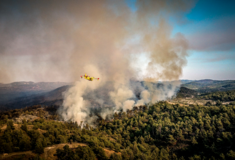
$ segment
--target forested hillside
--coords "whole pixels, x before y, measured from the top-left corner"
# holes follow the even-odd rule
[[[13,82],[15,83],[3,84],[0,83],[0,110],[15,109],[23,108],[27,106],[29,106],[41,104],[50,101],[46,99],[49,98],[58,99],[61,97],[61,93],[63,91],[57,90],[55,89],[61,89],[58,87],[65,87],[71,83],[61,82],[40,82],[36,83],[32,82]],[[58,95],[59,98],[55,97],[57,93],[60,93],[60,95]],[[49,105],[48,103],[45,105]],[[55,93],[54,95],[52,94]]]
[[[228,101],[234,101],[235,99],[235,90],[230,91],[217,92],[206,94],[201,96],[202,99],[213,100]]]
[[[64,149],[58,149],[56,153],[59,159],[77,159],[81,158],[94,159],[144,159],[198,159],[235,159],[235,148],[234,144],[235,138],[235,105],[217,106],[181,106],[177,104],[169,104],[166,102],[160,102],[148,107],[147,106],[135,107],[132,111],[122,112],[118,114],[114,114],[114,119],[110,121],[100,120],[98,126],[94,128],[88,125],[84,125],[82,129],[77,123],[70,123],[51,120],[47,119],[39,118],[31,122],[24,121],[15,127],[12,121],[3,116],[1,121],[3,126],[7,122],[7,127],[1,131],[0,144],[0,153],[6,153],[31,150],[35,153],[42,155],[44,148],[53,144],[66,143],[82,143],[86,146],[79,146],[75,149],[65,146]],[[112,155],[107,157],[105,150],[112,150]]]
[[[191,89],[189,89],[185,87],[180,87],[180,89],[177,93],[176,98],[180,98],[191,97],[196,97],[198,94],[198,92]]]

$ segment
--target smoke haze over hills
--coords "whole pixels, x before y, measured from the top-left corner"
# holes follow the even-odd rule
[[[104,0],[74,1],[41,1],[24,1],[21,4],[16,1],[3,1],[0,6],[1,13],[0,20],[1,25],[0,32],[2,36],[0,40],[1,44],[0,48],[1,52],[1,67],[0,72],[1,82],[7,82],[25,78],[35,81],[78,81],[64,95],[64,99],[63,106],[60,111],[64,119],[70,119],[78,121],[87,116],[87,111],[92,106],[88,101],[84,101],[83,96],[87,93],[104,88],[108,81],[112,82],[111,88],[108,92],[109,98],[108,100],[98,96],[100,94],[93,94],[91,98],[101,105],[106,101],[111,101],[117,110],[121,108],[125,110],[133,107],[135,103],[142,104],[165,99],[174,95],[175,90],[179,84],[170,84],[171,87],[165,86],[163,91],[158,91],[148,82],[155,82],[159,80],[178,80],[182,73],[182,67],[186,65],[186,59],[188,47],[187,42],[183,35],[179,33],[171,37],[172,28],[166,20],[167,18],[172,17],[180,19],[180,14],[190,9],[193,3],[182,0],[178,0],[173,6],[171,1],[149,0],[136,2],[137,11],[133,13],[124,1],[115,0],[109,1]],[[141,79],[146,81],[145,86],[141,94],[142,100],[137,103],[135,95],[129,84],[129,79]],[[139,58],[141,53],[150,58],[145,74],[139,75],[139,70],[130,64]],[[85,73],[95,77],[100,77],[100,81],[89,82],[84,80],[80,81],[80,75]],[[79,120],[75,119],[80,116]]]

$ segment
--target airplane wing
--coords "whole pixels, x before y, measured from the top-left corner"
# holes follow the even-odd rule
[[[80,77],[83,78],[84,78],[90,81],[93,81],[93,79],[99,80],[99,78],[90,77],[86,74]]]

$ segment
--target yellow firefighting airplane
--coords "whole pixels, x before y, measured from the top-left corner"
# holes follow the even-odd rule
[[[90,77],[86,74],[80,77],[83,78],[84,78],[90,81],[94,81],[92,80],[95,79],[99,80],[99,78]]]

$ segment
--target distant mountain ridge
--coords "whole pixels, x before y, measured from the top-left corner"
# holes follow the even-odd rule
[[[196,80],[191,80],[183,79],[181,80],[180,80],[182,84],[187,83],[194,81]]]
[[[181,86],[184,87],[195,90],[201,93],[206,93],[219,91],[223,91],[234,90],[235,88],[235,80],[214,80],[208,79],[204,79],[202,80],[198,80],[182,84]]]
[[[38,83],[30,82],[15,82],[7,84],[0,83],[0,107],[3,106],[5,106],[5,104],[12,103],[12,101],[15,101],[15,99],[25,99],[25,98],[44,93],[51,91],[62,86],[68,85],[71,83],[61,82],[36,82]]]
[[[66,90],[70,88],[71,84],[63,82],[41,82],[37,83],[31,82],[15,82],[10,84],[0,84],[0,109],[4,107],[10,109],[19,108],[23,108],[27,106],[38,105],[61,105],[63,102],[63,98],[62,93],[66,91]],[[202,93],[209,93],[219,91],[226,91],[235,89],[235,80],[225,80],[225,81],[206,79],[201,80],[181,80],[181,86],[177,95],[177,97],[188,97],[195,96]],[[144,81],[131,81],[130,86],[133,90],[137,98],[139,98],[141,91],[144,86]],[[94,92],[99,92],[99,96],[103,98],[109,96],[104,90],[98,90]],[[162,88],[164,83],[158,82],[153,85],[157,88]],[[112,88],[112,82],[107,82],[105,91]],[[89,96],[84,96],[85,99],[89,99]]]
[[[68,85],[60,87],[48,92],[45,92],[28,96],[16,98],[9,103],[5,105],[7,106],[5,107],[16,108],[23,108],[27,106],[40,105],[48,105],[46,106],[53,105],[61,105],[63,101],[63,98],[62,93],[66,91],[66,90],[70,88],[70,87],[71,86]]]
[[[15,92],[34,91],[47,91],[52,90],[59,87],[70,84],[71,83],[63,82],[32,82],[26,82],[22,81],[24,82],[15,82],[7,84],[0,83],[0,93],[3,92],[13,91],[12,90]]]

